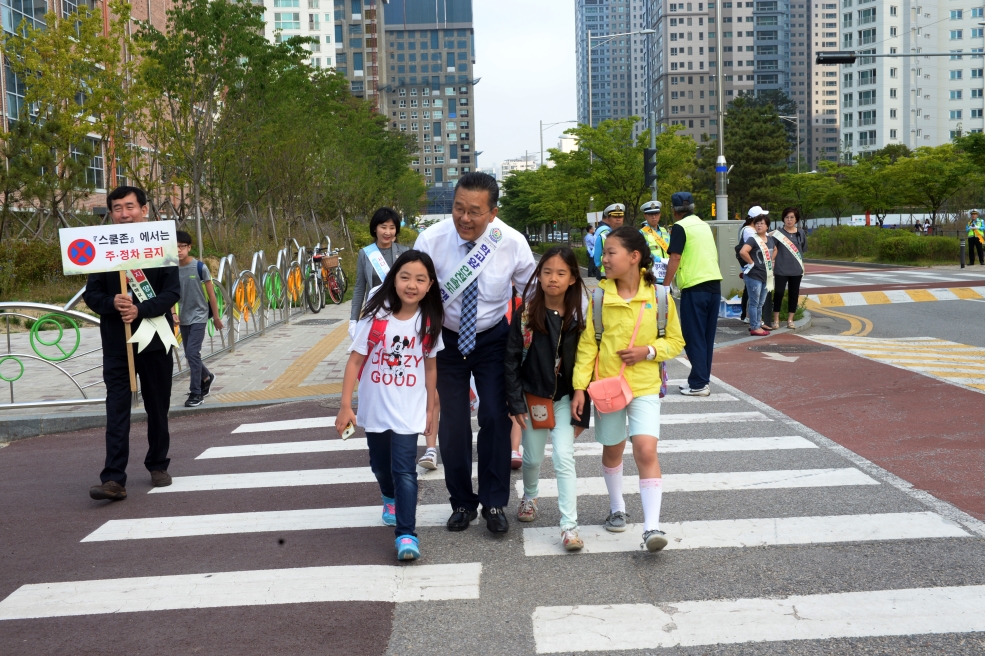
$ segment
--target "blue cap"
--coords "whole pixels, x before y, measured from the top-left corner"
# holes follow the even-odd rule
[[[694,203],[693,195],[689,192],[677,192],[672,195],[672,205],[675,207],[679,207],[689,205]]]

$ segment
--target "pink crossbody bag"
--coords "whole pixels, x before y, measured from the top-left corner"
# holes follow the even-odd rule
[[[626,364],[622,365],[618,376],[599,379],[599,355],[598,351],[595,363],[595,380],[589,384],[587,391],[597,410],[603,414],[615,412],[626,408],[633,398],[633,393],[624,376]],[[646,304],[641,302],[641,307],[635,327],[628,348],[632,348],[640,326]]]

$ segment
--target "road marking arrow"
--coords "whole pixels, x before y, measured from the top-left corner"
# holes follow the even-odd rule
[[[795,362],[800,356],[786,356],[779,353],[771,352],[766,352],[768,353],[763,353],[764,357],[775,361],[786,362]]]

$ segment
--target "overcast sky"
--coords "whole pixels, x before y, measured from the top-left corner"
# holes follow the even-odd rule
[[[475,76],[482,78],[476,89],[476,106],[475,118],[479,167],[487,167],[501,160],[524,156],[525,148],[533,155],[539,152],[539,120],[549,123],[577,119],[576,109],[574,0],[472,0],[476,46]],[[544,133],[544,148],[556,147],[559,134],[575,124],[547,128]]]

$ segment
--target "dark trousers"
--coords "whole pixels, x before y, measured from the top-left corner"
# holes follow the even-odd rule
[[[969,260],[968,264],[971,265],[975,264],[975,257],[977,253],[980,264],[984,264],[984,244],[976,237],[967,237],[967,247]]]
[[[680,321],[685,344],[685,350],[691,365],[691,371],[688,378],[688,383],[691,389],[699,389],[709,384],[720,301],[721,297],[719,293],[702,292],[685,289],[681,292]]]
[[[144,462],[147,471],[167,471],[170,461],[168,455],[170,440],[168,421],[172,384],[173,362],[169,352],[163,350],[143,351],[135,356],[135,368],[140,381],[141,394],[147,415],[148,449]],[[131,420],[131,395],[127,360],[124,353],[124,357],[103,357],[103,376],[106,389],[106,455],[105,466],[100,475],[101,482],[115,481],[124,486],[127,480],[126,469],[128,463]]]
[[[785,286],[788,286],[788,313],[795,313],[797,308],[800,290],[800,286],[803,276],[786,276],[774,274],[775,286],[773,293],[773,312],[779,313],[782,308]]]
[[[507,411],[504,374],[505,349],[509,325],[504,317],[495,327],[478,334],[474,351],[464,358],[458,347],[458,333],[443,328],[444,349],[437,354],[437,385],[441,408],[438,439],[451,506],[474,511],[480,503],[486,508],[506,506],[509,502],[510,486],[510,441],[511,423]],[[470,374],[474,376],[479,400],[478,421],[480,428],[477,439],[478,467],[478,495],[472,490],[472,433],[469,402]]]
[[[201,395],[202,383],[211,377],[211,373],[204,364],[201,355],[201,350],[206,332],[207,324],[180,325],[180,330],[187,364],[190,374],[190,393],[194,395]]]
[[[394,499],[396,520],[395,536],[399,537],[405,535],[412,535],[416,537],[415,526],[418,486],[416,466],[417,444],[418,434],[401,434],[389,430],[382,433],[366,432],[371,469],[377,479],[382,495],[390,499]]]

